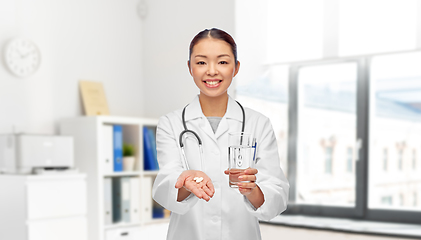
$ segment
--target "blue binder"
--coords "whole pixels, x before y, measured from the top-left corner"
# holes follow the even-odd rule
[[[155,134],[153,130],[149,128],[148,129],[149,139],[151,144],[151,148],[153,159],[154,164],[154,168],[155,170],[159,170],[159,165],[157,159],[156,141]]]
[[[117,172],[123,171],[123,163],[122,165],[123,151],[122,149],[123,145],[122,126],[120,125],[114,125],[113,128],[113,137],[114,157],[114,171]]]
[[[158,166],[156,158],[156,154],[154,154],[154,150],[156,153],[156,147],[154,148],[151,137],[154,134],[149,133],[150,131],[147,127],[143,127],[143,131],[144,149],[144,170],[158,170]]]

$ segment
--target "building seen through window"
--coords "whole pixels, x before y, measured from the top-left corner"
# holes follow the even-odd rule
[[[296,201],[300,203],[351,206],[355,205],[355,174],[346,174],[355,168],[355,156],[351,156],[354,151],[355,140],[356,122],[355,112],[356,94],[356,68],[351,64],[334,65],[303,68],[298,78],[300,88],[299,121],[297,168],[297,196]],[[418,61],[409,55],[405,61],[399,57],[392,56],[387,60],[395,63],[393,67],[386,64],[383,56],[374,58],[372,75],[373,88],[370,112],[371,116],[369,159],[369,191],[368,202],[370,208],[421,209],[421,204],[414,193],[421,194],[421,169],[417,168],[419,160],[415,154],[421,149],[421,72],[410,77],[404,75],[411,72],[405,69],[405,63],[421,62],[421,53]],[[270,117],[277,136],[282,168],[287,172],[288,100],[288,71],[278,71],[274,65],[263,78],[249,84],[237,86],[237,98],[247,106],[254,107]],[[382,77],[388,69],[394,69],[396,76],[386,78]]]
[[[386,147],[383,151],[383,170],[386,171],[388,170],[388,150]]]
[[[346,158],[347,164],[347,171],[348,173],[352,173],[353,171],[353,150],[355,150],[351,147],[348,147],[346,152],[347,160]]]

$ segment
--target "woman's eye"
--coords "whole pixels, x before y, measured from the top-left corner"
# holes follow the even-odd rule
[[[196,63],[199,65],[204,65],[206,63],[204,61],[200,61]]]
[[[222,64],[228,64],[228,62],[224,61],[222,61],[218,63]]]

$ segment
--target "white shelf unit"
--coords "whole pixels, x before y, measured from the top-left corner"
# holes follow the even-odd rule
[[[152,206],[153,202],[151,194],[152,183],[158,171],[144,171],[143,154],[143,126],[156,128],[158,120],[156,119],[125,117],[109,116],[86,116],[60,120],[60,134],[73,136],[75,149],[75,167],[82,172],[87,174],[88,198],[88,228],[89,240],[100,240],[119,239],[121,238],[108,237],[118,234],[126,229],[132,236],[136,236],[135,230],[142,225],[154,222],[152,219]],[[138,211],[140,221],[135,223],[131,222],[127,223],[123,222],[114,223],[110,225],[105,225],[104,200],[104,178],[117,178],[119,177],[135,177],[139,178],[139,184],[140,200],[137,204],[140,211]],[[121,125],[123,129],[123,142],[131,144],[135,146],[135,156],[136,160],[134,170],[129,172],[116,172],[110,173],[104,172],[105,166],[105,151],[104,136],[103,125]]]

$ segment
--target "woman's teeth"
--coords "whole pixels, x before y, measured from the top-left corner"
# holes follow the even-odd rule
[[[205,80],[206,84],[211,85],[215,85],[219,83],[221,81],[206,81]]]

